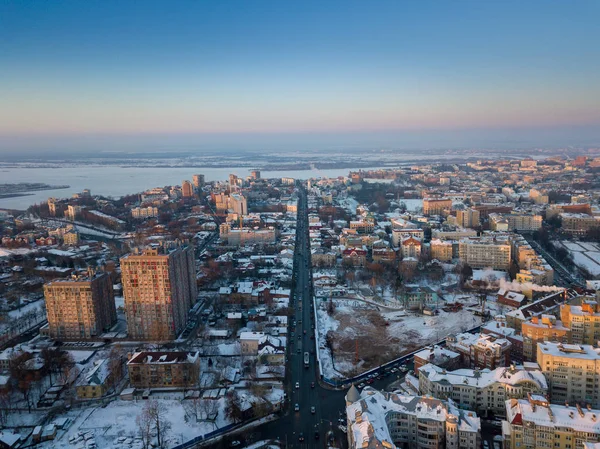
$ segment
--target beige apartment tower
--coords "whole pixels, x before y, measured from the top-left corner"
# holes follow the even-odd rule
[[[117,322],[117,318],[112,283],[108,274],[89,271],[86,275],[76,276],[69,279],[56,280],[46,284],[44,290],[48,322],[48,330],[50,337],[57,339],[74,340],[88,339],[100,336],[103,332],[107,331]]]
[[[162,341],[175,339],[186,325],[189,310],[197,300],[197,289],[195,275],[194,251],[191,246],[164,245],[156,248],[145,249],[121,258],[122,281],[129,338],[133,339]]]
[[[186,180],[185,179],[182,183],[182,193],[183,197],[192,197],[194,194],[194,190],[193,185],[190,181]]]

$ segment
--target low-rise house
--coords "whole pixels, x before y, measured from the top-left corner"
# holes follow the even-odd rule
[[[94,363],[94,366],[86,373],[83,376],[76,386],[77,397],[81,399],[99,398],[105,395],[109,387],[110,369],[109,364],[107,359],[100,359]]]
[[[172,352],[138,352],[133,354],[127,363],[130,380],[132,387],[143,389],[172,387],[177,388],[187,388],[197,386],[198,382],[200,369],[199,352],[194,353],[174,351]]]

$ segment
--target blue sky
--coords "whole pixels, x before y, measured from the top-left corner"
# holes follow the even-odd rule
[[[318,134],[350,135],[361,131],[370,135],[431,130],[576,129],[583,127],[594,135],[600,124],[600,26],[600,2],[595,0],[561,1],[361,1],[288,2],[284,1],[85,1],[2,2],[0,13],[0,143],[18,140],[39,142],[42,135],[55,139],[92,135],[221,135]]]

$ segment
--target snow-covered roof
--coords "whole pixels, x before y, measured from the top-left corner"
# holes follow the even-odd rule
[[[556,405],[540,400],[543,398],[533,398],[529,399],[511,399],[506,401],[507,417],[507,421],[512,424],[521,424],[525,425],[530,422],[550,429],[563,428],[572,429],[576,431],[589,433],[600,434],[600,422],[597,418],[600,414],[600,410],[578,408],[574,406]]]
[[[173,351],[171,352],[135,352],[127,364],[129,365],[138,364],[171,364],[188,362],[189,363],[195,363],[199,357],[199,352],[192,353],[177,351]]]
[[[349,425],[348,432],[352,434],[354,445],[351,449],[368,447],[369,448],[392,448],[394,440],[391,436],[386,420],[386,415],[393,413],[413,416],[418,420],[432,420],[444,422],[453,415],[459,420],[459,427],[461,431],[470,432],[478,432],[480,428],[480,420],[474,412],[461,410],[456,407],[451,400],[447,402],[431,398],[416,396],[407,396],[382,392],[367,387],[362,390],[358,399],[346,407]],[[347,395],[346,400],[350,402]]]
[[[531,382],[537,384],[538,388],[545,390],[547,389],[547,383],[543,374],[539,369],[531,370],[526,370],[523,366],[507,367],[501,367],[493,370],[485,369],[481,370],[465,369],[460,369],[448,372],[442,368],[432,364],[427,364],[419,369],[419,375],[424,375],[432,382],[446,382],[453,385],[466,385],[484,388],[495,383],[499,383],[514,386],[526,382]]]

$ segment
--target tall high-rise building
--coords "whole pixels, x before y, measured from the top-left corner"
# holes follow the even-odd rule
[[[260,179],[261,175],[261,174],[260,170],[252,170],[251,173],[251,178],[255,180],[256,180]]]
[[[182,183],[182,193],[183,197],[192,197],[194,193],[194,189],[192,184],[189,180],[184,180]]]
[[[122,281],[129,337],[133,339],[154,340],[167,340],[176,338],[186,325],[189,310],[197,300],[197,292],[193,246],[166,244],[160,247],[145,249],[121,258]]]
[[[473,228],[479,226],[480,222],[480,215],[479,211],[471,208],[463,210],[457,210],[456,220],[458,225],[464,228]]]
[[[247,202],[246,198],[242,195],[238,194],[231,194],[229,198],[229,202],[230,208],[233,212],[239,215],[247,215],[248,213]]]
[[[85,339],[99,336],[104,332],[109,330],[117,321],[112,282],[108,274],[90,271],[86,275],[76,276],[68,279],[51,281],[44,286],[44,292],[48,322],[49,334],[52,338],[76,340]]]
[[[198,189],[204,186],[205,182],[205,176],[202,174],[194,174],[192,177],[192,183],[196,189]]]

